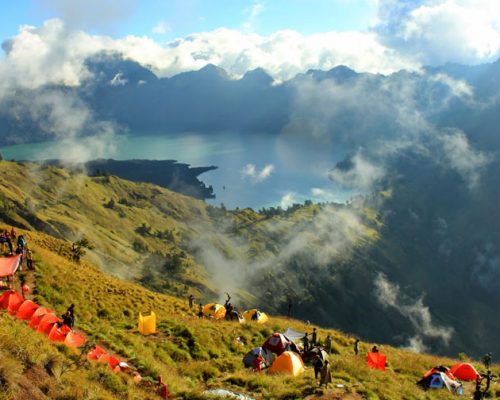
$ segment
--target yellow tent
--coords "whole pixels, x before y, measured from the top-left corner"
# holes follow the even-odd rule
[[[206,304],[203,308],[203,312],[204,316],[208,317],[210,316],[217,320],[222,319],[226,316],[226,311],[225,307],[219,304],[213,303],[208,303],[210,304]]]
[[[264,313],[256,309],[250,309],[252,310],[245,311],[243,314],[244,319],[247,321],[255,321],[258,323],[264,323],[268,321],[268,316]]]
[[[146,335],[152,334],[156,333],[156,314],[152,311],[150,316],[143,316],[141,313],[139,314],[138,329],[141,334]]]
[[[297,376],[304,372],[304,364],[301,358],[297,353],[289,351],[285,351],[275,360],[269,369],[269,373],[276,373],[289,374],[293,376]]]

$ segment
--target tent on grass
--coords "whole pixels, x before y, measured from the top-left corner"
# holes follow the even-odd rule
[[[16,316],[19,319],[29,321],[32,317],[35,312],[39,307],[37,304],[30,300],[25,300],[21,305],[18,310]]]
[[[61,343],[65,341],[66,337],[71,330],[68,326],[64,324],[59,327],[58,324],[54,323],[49,333],[48,338],[50,340],[56,342],[61,342]]]
[[[276,359],[269,369],[269,373],[280,373],[289,374],[293,376],[297,376],[304,372],[304,364],[301,358],[297,353],[289,351],[285,351]]]
[[[43,317],[47,314],[52,314],[51,310],[45,307],[39,307],[33,314],[32,318],[30,320],[29,327],[34,328],[32,329],[37,329],[38,326]]]
[[[429,389],[440,389],[444,388],[448,389],[451,393],[463,394],[463,389],[461,384],[456,381],[448,368],[442,366],[438,366],[426,372],[423,377],[417,384],[426,390]]]
[[[62,322],[60,318],[59,318],[55,315],[51,313],[48,313],[43,316],[40,321],[37,327],[37,332],[39,332],[43,333],[48,336],[49,335],[52,328],[56,323],[60,323]]]
[[[367,363],[369,368],[376,369],[383,371],[385,370],[386,362],[386,356],[378,352],[369,352],[367,358]]]
[[[21,255],[14,255],[16,256],[2,257],[0,259],[0,278],[13,276],[16,272],[19,267],[21,259]]]
[[[76,348],[81,346],[85,344],[86,340],[85,336],[81,334],[71,331],[66,336],[65,341],[64,339],[64,344],[69,347]]]
[[[246,367],[252,367],[253,363],[259,352],[260,352],[262,357],[263,357],[265,362],[268,367],[274,363],[275,357],[273,353],[267,349],[260,347],[258,347],[253,349],[246,354],[243,359],[243,362]]]
[[[203,315],[207,317],[212,317],[217,320],[222,319],[224,318],[226,314],[226,310],[224,306],[220,304],[213,303],[209,303],[204,306],[202,310],[203,311]]]
[[[104,353],[105,355],[105,350],[101,347],[97,345],[91,349],[87,355],[87,358],[90,360],[98,360]]]
[[[143,335],[148,335],[156,333],[156,315],[153,311],[149,316],[143,316],[141,312],[139,315],[138,326],[138,331]]]
[[[467,363],[457,363],[451,367],[450,371],[454,377],[462,381],[475,381],[479,375],[476,369],[471,364]]]
[[[252,309],[242,313],[244,319],[249,322],[254,321],[258,323],[264,323],[268,321],[268,317],[265,313],[260,311],[256,309]]]
[[[0,296],[0,308],[8,310],[9,314],[15,315],[17,311],[25,299],[18,293],[13,290],[9,290],[5,292]]]
[[[262,347],[280,356],[284,351],[289,350],[291,343],[291,341],[281,333],[275,332],[266,340]]]

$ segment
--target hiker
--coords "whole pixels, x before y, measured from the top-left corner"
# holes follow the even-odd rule
[[[25,283],[23,283],[21,288],[22,290],[22,294],[24,300],[26,297],[26,296],[30,290],[29,286]]]
[[[0,252],[3,253],[5,249],[5,245],[7,242],[5,233],[2,229],[0,232]]]
[[[202,303],[199,303],[198,317],[201,318],[203,318],[203,307]]]
[[[189,308],[192,309],[194,300],[195,299],[193,295],[191,293],[188,298],[189,302]]]
[[[11,234],[7,231],[5,231],[6,242],[9,248],[9,255],[13,255],[13,246],[12,241],[10,235]]]
[[[62,316],[63,323],[69,327],[71,329],[73,329],[74,324],[75,320],[74,313],[74,304],[71,304],[68,308],[67,310]]]
[[[354,343],[354,352],[356,356],[358,355],[359,351],[359,343],[360,341],[357,337]]]
[[[332,346],[332,340],[330,335],[327,335],[326,339],[325,340],[325,351],[329,354],[331,354]]]
[[[374,345],[371,350],[372,353],[378,353],[379,351],[377,345]]]
[[[17,246],[21,246],[22,248],[26,247],[27,243],[25,237],[24,239],[24,235],[19,235],[17,239]]]
[[[261,351],[259,351],[252,363],[254,373],[255,372],[259,372],[263,369],[264,359],[262,356]]]
[[[320,376],[324,363],[320,355],[316,355],[315,358],[314,365],[314,369],[315,379],[318,379],[318,376]]]
[[[329,362],[328,360],[325,360],[323,366],[321,370],[321,378],[319,386],[325,385],[326,388],[328,388],[328,384],[332,382],[331,371],[330,367]]]
[[[313,328],[313,330],[311,340],[311,348],[317,345],[317,335],[316,328]]]
[[[306,331],[304,338],[303,336],[303,341],[304,353],[308,351],[309,349],[309,339],[308,334]]]
[[[28,270],[33,270],[33,265],[32,252],[31,250],[27,248],[26,251],[26,265]]]
[[[17,234],[14,227],[11,227],[10,235],[11,235],[12,240],[15,240],[17,236]]]
[[[160,374],[157,378],[158,382],[158,393],[161,397],[163,399],[168,400],[169,391],[168,388],[167,384],[164,382],[161,375]]]
[[[228,320],[233,320],[233,316],[234,308],[231,303],[227,303],[225,307],[226,309],[225,319]]]

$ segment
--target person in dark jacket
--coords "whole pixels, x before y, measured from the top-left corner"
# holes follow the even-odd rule
[[[317,335],[316,328],[313,328],[313,330],[311,340],[311,347],[313,347],[317,345]]]
[[[324,364],[324,363],[320,355],[316,355],[315,358],[314,365],[314,369],[315,379],[318,379],[318,376],[320,376],[322,368],[323,368]]]
[[[194,300],[195,299],[193,295],[194,294],[190,294],[188,298],[189,304],[189,308],[192,309]]]
[[[308,351],[309,349],[309,339],[308,334],[306,331],[304,338],[303,336],[304,353]]]
[[[325,360],[321,371],[321,375],[320,386],[325,385],[327,389],[328,388],[328,384],[332,382],[331,371],[330,367],[329,362],[328,360]]]

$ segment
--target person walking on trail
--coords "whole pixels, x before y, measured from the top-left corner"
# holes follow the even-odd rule
[[[74,304],[71,304],[68,308],[67,310],[62,316],[63,323],[69,327],[72,330],[75,322],[74,311]]]
[[[331,354],[332,346],[332,339],[330,335],[327,335],[326,339],[325,340],[325,351],[329,354]]]
[[[188,298],[189,302],[189,308],[192,309],[194,300],[195,299],[193,295],[191,293]]]
[[[304,338],[303,336],[303,341],[304,353],[308,351],[309,349],[309,339],[308,334],[306,331]]]
[[[159,396],[163,399],[168,400],[169,395],[169,391],[168,386],[163,380],[162,376],[160,374],[157,378],[158,384],[158,388],[157,392]]]
[[[330,367],[329,362],[328,360],[325,360],[323,366],[321,370],[321,374],[320,387],[324,384],[326,388],[328,388],[328,384],[332,382],[331,371]]]
[[[27,248],[26,251],[26,265],[28,270],[33,270],[33,263],[32,252],[31,250]]]
[[[313,328],[313,330],[311,340],[311,348],[317,345],[317,335],[316,328]]]
[[[203,318],[203,307],[202,303],[199,303],[198,316],[199,318]]]
[[[359,351],[359,344],[360,340],[356,338],[355,342],[354,343],[354,352],[356,356],[358,355]]]
[[[316,355],[315,358],[314,365],[314,369],[315,379],[318,379],[318,376],[320,376],[322,369],[324,365],[324,362],[320,356],[321,355]]]

